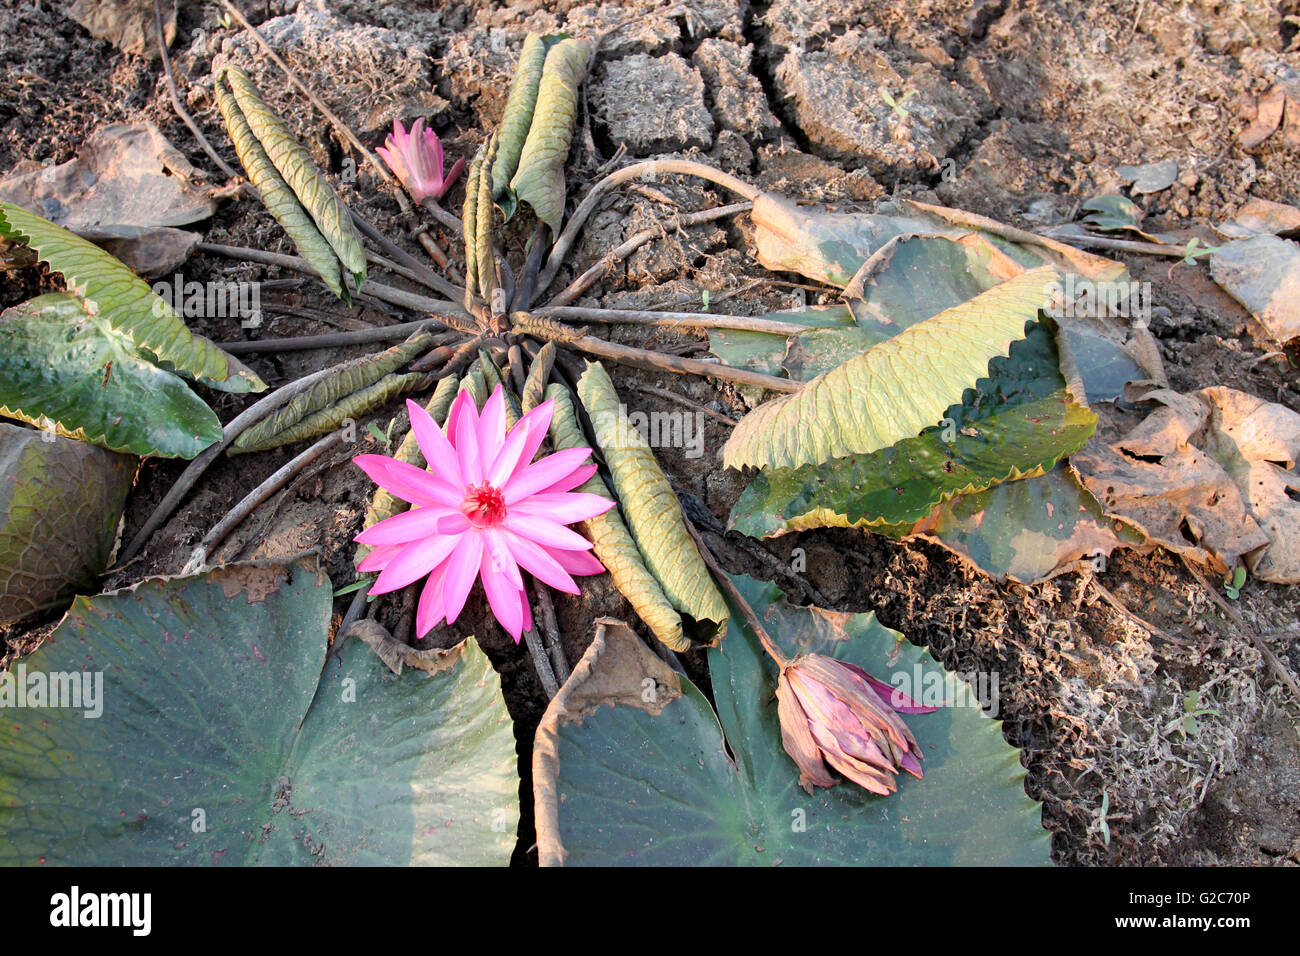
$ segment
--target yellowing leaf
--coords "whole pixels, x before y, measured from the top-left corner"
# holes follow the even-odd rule
[[[240,68],[229,66],[222,72],[248,124],[269,158],[313,220],[317,228],[329,243],[345,268],[352,273],[358,288],[366,280],[366,264],[364,250],[348,209],[316,166],[305,148],[297,142],[282,119],[263,101],[251,80]]]
[[[577,113],[578,92],[585,77],[591,50],[590,42],[582,39],[567,38],[554,45],[547,53],[539,85],[535,110],[515,175],[510,185],[516,196],[530,205],[539,219],[550,227],[554,235],[558,235],[564,217],[565,197],[564,165],[568,154]]]
[[[729,612],[686,526],[678,499],[649,446],[628,420],[609,375],[599,363],[589,363],[578,383],[578,394],[592,420],[597,442],[609,469],[615,491],[647,569],[653,574],[673,607],[697,621],[701,628],[700,639],[712,645],[725,633]]]
[[[990,358],[1006,355],[1011,343],[1025,336],[1025,326],[1052,300],[1057,272],[1049,266],[1026,272],[968,301],[914,325],[864,353],[811,380],[800,392],[763,404],[738,423],[724,449],[724,465],[790,468],[883,449],[936,423],[949,406],[961,400],[963,392],[987,374]]]
[[[240,162],[267,209],[290,237],[296,248],[315,269],[326,286],[337,296],[345,300],[351,297],[341,281],[339,263],[333,249],[273,164],[249,126],[232,93],[218,80],[214,85],[217,101]]]
[[[659,640],[674,651],[686,651],[692,643],[684,636],[682,620],[665,595],[659,583],[646,567],[641,554],[617,508],[582,523],[583,530],[593,543],[594,553],[609,572],[615,585]],[[568,389],[553,383],[546,390],[545,397],[556,401],[550,428],[551,440],[557,450],[589,446],[577,421]],[[598,473],[586,481],[577,491],[613,498],[604,480]]]

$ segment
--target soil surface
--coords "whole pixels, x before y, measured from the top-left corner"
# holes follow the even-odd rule
[[[600,36],[568,169],[571,204],[612,160],[687,154],[798,200],[869,212],[875,200],[896,195],[962,208],[1032,230],[1071,221],[1087,197],[1123,188],[1116,166],[1176,159],[1181,173],[1171,188],[1138,198],[1148,229],[1215,243],[1211,224],[1229,218],[1249,196],[1296,204],[1300,154],[1278,135],[1247,151],[1237,143],[1249,101],[1300,66],[1295,2],[1111,0],[1083,5],[1057,0],[923,0],[905,5],[863,0],[443,3],[268,0],[249,11],[293,68],[370,147],[380,144],[393,115],[430,117],[451,158],[470,155],[501,116],[518,48],[529,30]],[[1117,553],[1103,572],[1067,575],[1033,586],[994,582],[935,544],[901,544],[861,531],[823,530],[752,542],[733,533],[705,533],[730,569],[776,580],[794,601],[806,604],[814,590],[837,610],[869,610],[956,670],[997,672],[1004,736],[1021,750],[1029,796],[1041,800],[1057,863],[1300,865],[1300,705],[1173,555]],[[93,38],[48,0],[0,9],[0,172],[25,160],[63,162],[102,124],[151,121],[198,167],[222,178],[172,108],[159,63]],[[629,257],[580,301],[609,307],[701,310],[752,315],[835,296],[794,275],[773,275],[755,265],[746,216],[680,229],[672,214],[732,201],[721,189],[674,176],[611,193],[587,226],[557,290],[632,234],[658,223],[664,235]],[[1153,325],[1173,387],[1183,392],[1221,383],[1300,411],[1300,380],[1271,343],[1253,338],[1245,312],[1209,280],[1204,260],[1169,271],[1170,260],[1118,254],[1136,278],[1153,284]],[[237,166],[213,99],[210,70],[219,56],[244,64],[320,165],[342,179],[345,200],[413,253],[412,224],[371,168],[355,168],[340,137],[215,3],[182,3],[172,52],[183,99],[220,154]],[[353,546],[373,486],[348,460],[365,448],[352,444],[322,458],[237,529],[212,562],[319,550],[337,588],[354,581]],[[219,342],[369,327],[416,317],[372,302],[347,310],[318,286],[276,269],[201,254],[183,265],[184,278],[261,280],[266,323],[250,331],[233,319],[194,319],[193,329]],[[243,496],[302,449],[295,447],[220,459],[138,559],[108,576],[106,589],[181,570],[196,542]],[[529,753],[546,699],[531,662],[475,599],[455,627],[435,633],[442,646],[475,633],[501,674],[521,753],[523,819],[516,862],[534,861]],[[659,448],[660,461],[682,496],[723,523],[743,485],[719,464],[728,426],[705,416],[703,449]],[[667,389],[735,421],[749,408],[738,391],[701,379],[610,368],[630,409],[681,411],[648,388]],[[1300,673],[1299,591],[1250,581],[1236,606],[1293,673]],[[606,578],[586,579],[583,597],[555,596],[565,653],[576,662],[602,614],[636,619]],[[288,238],[255,202],[228,198],[202,227],[206,241],[292,253]],[[372,348],[251,355],[247,363],[273,387]],[[150,459],[130,500],[123,540],[135,534],[186,465]],[[627,327],[596,335],[702,358],[708,343],[696,336]],[[51,286],[30,271],[0,276],[0,307]],[[10,655],[31,651],[57,616],[5,633]],[[203,392],[224,422],[249,403],[245,397]],[[397,400],[369,420],[403,434],[406,416]],[[401,633],[402,597],[381,604],[379,619]],[[1102,600],[1096,582],[1172,641]],[[1188,698],[1207,711],[1189,733],[1181,720]],[[883,91],[911,117],[900,124]],[[441,236],[455,266],[461,251]],[[445,204],[459,210],[459,186]]]

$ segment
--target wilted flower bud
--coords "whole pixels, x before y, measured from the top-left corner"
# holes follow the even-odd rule
[[[881,795],[896,791],[895,776],[902,769],[921,779],[921,752],[917,740],[896,713],[931,713],[937,708],[921,706],[896,689],[872,677],[862,668],[819,654],[801,655],[783,666],[777,686],[778,710],[784,748],[800,768],[800,783],[811,795],[813,785],[828,787],[838,782],[827,769],[827,764],[848,779],[873,792]]]

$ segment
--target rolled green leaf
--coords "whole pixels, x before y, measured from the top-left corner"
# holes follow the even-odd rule
[[[306,419],[332,406],[345,402],[352,395],[369,388],[416,357],[419,353],[428,347],[433,336],[431,332],[417,332],[411,338],[376,355],[364,357],[339,368],[335,373],[317,382],[309,389],[242,433],[230,446],[229,453],[236,454],[278,446],[288,442],[279,437]],[[338,421],[355,416],[344,414]]]
[[[475,255],[478,263],[479,294],[488,302],[490,308],[493,293],[496,288],[496,274],[492,243],[493,207],[490,169],[497,148],[497,139],[495,134],[489,141],[480,170],[477,188],[478,194],[478,205],[476,219]]]
[[[641,554],[618,509],[614,508],[583,523],[581,528],[593,543],[593,552],[609,572],[615,585],[659,640],[674,651],[688,651],[692,643],[684,636],[682,619],[665,595],[659,583],[646,567]],[[549,434],[556,451],[589,446],[578,423],[569,391],[559,384],[552,384],[545,389],[545,398],[555,401]],[[596,473],[576,491],[614,498],[603,478]]]
[[[548,341],[541,349],[531,365],[523,387],[521,398],[522,412],[527,413],[546,398],[547,384],[554,362],[556,351],[554,343]]]
[[[466,178],[466,186],[462,209],[462,227],[465,249],[465,309],[473,315],[473,301],[480,288],[476,242],[478,234],[478,185],[484,162],[485,151],[482,148],[470,163]]]
[[[312,160],[306,149],[297,142],[286,125],[261,98],[250,78],[239,67],[227,66],[223,73],[251,130],[276,168],[312,218],[321,234],[326,238],[345,268],[351,272],[358,289],[366,280],[366,261],[363,247],[347,207]]]
[[[564,169],[577,116],[578,92],[585,77],[591,50],[590,42],[582,39],[567,38],[552,46],[547,53],[539,86],[534,114],[518,165],[518,170],[509,185],[517,198],[528,203],[539,219],[550,227],[553,235],[559,235],[564,216],[566,191]]]
[[[240,162],[267,209],[290,237],[298,251],[315,269],[326,286],[339,298],[350,302],[350,294],[341,281],[339,262],[334,250],[273,164],[249,126],[232,93],[224,87],[222,80],[218,79],[214,85],[217,101]]]
[[[516,172],[533,117],[547,49],[563,37],[546,37],[531,33],[525,38],[499,131],[500,144],[498,153],[492,168],[492,189],[494,197],[503,210],[507,221],[512,217],[517,202],[509,187]]]
[[[713,644],[725,633],[730,612],[685,524],[679,501],[649,446],[628,420],[609,375],[599,363],[589,363],[578,383],[578,394],[593,423],[597,444],[604,455],[617,497],[625,513],[627,523],[648,570],[653,574],[673,607],[697,621],[702,642]]]
[[[487,384],[485,374],[481,364],[476,362],[462,380],[459,386],[459,391],[468,391],[477,408],[481,410],[490,394]]]

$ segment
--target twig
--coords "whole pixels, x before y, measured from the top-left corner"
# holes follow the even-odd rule
[[[220,343],[218,347],[232,355],[323,349],[380,342],[403,341],[413,333],[436,323],[430,319],[376,328],[325,334]],[[452,336],[440,336],[435,342],[450,340]]]
[[[783,393],[795,393],[802,389],[803,383],[745,369],[737,368],[720,363],[680,357],[664,353],[627,346],[591,336],[585,336],[575,341],[563,341],[557,343],[631,366],[651,370],[665,370],[685,374],[693,374],[738,384],[752,385]],[[530,329],[528,334],[536,334]]]
[[[287,483],[294,475],[341,441],[343,436],[343,430],[335,430],[319,440],[279,469],[250,492],[223,517],[205,536],[194,550],[181,573],[192,574],[204,569],[209,556],[242,521],[256,508]]]
[[[563,650],[553,603],[547,585],[534,579],[534,590],[537,600],[538,616],[546,647],[551,659],[558,682],[562,684],[568,680],[571,672]]]
[[[665,389],[644,385],[632,385],[634,389],[666,399],[685,406],[710,417],[722,424],[729,427],[734,427],[736,422],[724,415],[686,397]]]
[[[174,110],[181,120],[186,124],[202,148],[222,172],[230,179],[240,179],[239,175],[217,152],[188,111],[182,106],[164,35],[160,1],[154,0],[154,19],[158,43],[170,99]]]
[[[1139,625],[1153,635],[1169,643],[1186,646],[1188,642],[1184,639],[1178,638],[1140,617],[1130,609],[1116,596],[1099,582],[1094,574],[1090,578],[1090,583],[1100,596],[1115,609]]]
[[[1189,251],[1186,245],[1171,245],[1142,241],[1117,239],[1108,237],[1071,233],[1046,232],[1037,235],[1082,248],[1099,248],[1176,258],[1185,258]]]
[[[420,260],[403,249],[382,233],[372,224],[353,210],[351,210],[352,219],[359,229],[374,242],[390,257],[421,277],[417,281],[456,299],[462,298],[464,290],[448,279],[431,270]],[[445,262],[441,267],[446,268]]]
[[[568,305],[593,284],[607,274],[613,266],[644,245],[663,234],[661,226],[642,230],[616,247],[559,293],[548,303],[548,307]],[[682,228],[707,222],[752,209],[752,202],[742,202],[673,217],[671,225]]]
[[[571,217],[558,238],[536,286],[537,292],[543,292],[552,283],[583,225],[605,193],[625,182],[644,176],[655,176],[661,174],[678,174],[693,175],[718,184],[751,201],[761,194],[760,190],[731,175],[698,162],[671,159],[638,162],[611,173],[592,187]],[[526,309],[532,303],[522,302]]]
[[[1290,689],[1296,700],[1300,702],[1300,686],[1276,654],[1256,631],[1250,627],[1238,610],[1230,605],[1206,579],[1190,560],[1185,556],[1180,556],[1187,569],[1215,602],[1247,636],[1265,659],[1273,673]]]
[[[666,312],[639,310],[623,310],[567,306],[548,306],[537,310],[536,314],[557,319],[592,323],[644,325],[691,330],[726,329],[769,333],[788,336],[811,332],[813,328],[795,323],[759,317],[716,315],[710,313]]]

